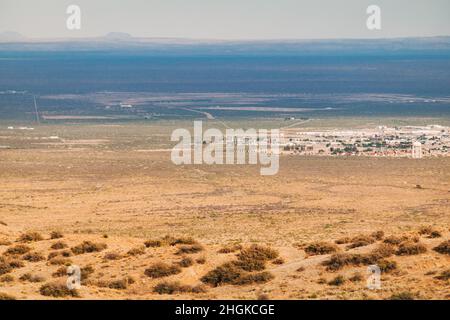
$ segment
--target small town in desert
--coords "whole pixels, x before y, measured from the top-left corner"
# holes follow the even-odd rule
[[[437,156],[448,156],[450,148],[450,128],[438,125],[430,125],[422,127],[416,126],[393,127],[379,126],[373,129],[363,129],[323,131],[300,131],[297,129],[283,129],[281,136],[281,148],[283,153],[303,155],[316,155],[337,156],[341,155],[350,156],[374,156],[407,157],[417,158]]]

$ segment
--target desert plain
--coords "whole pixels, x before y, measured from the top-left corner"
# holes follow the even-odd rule
[[[380,299],[450,299],[450,294],[450,157],[411,159],[406,158],[281,156],[279,174],[272,176],[260,176],[258,165],[174,165],[170,160],[170,132],[174,124],[155,127],[122,123],[113,125],[100,124],[42,125],[31,131],[0,130],[0,145],[11,146],[0,150],[0,292],[3,296],[19,299]],[[71,265],[79,266],[82,271],[81,288],[74,294],[62,290],[68,276],[64,270]],[[381,266],[380,288],[375,289],[367,287],[368,265]]]

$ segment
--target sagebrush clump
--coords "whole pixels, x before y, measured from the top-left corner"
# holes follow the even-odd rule
[[[144,272],[144,274],[152,278],[159,278],[177,274],[181,272],[182,271],[180,266],[176,265],[171,265],[164,263],[156,263],[147,268]]]
[[[104,243],[96,243],[89,241],[84,241],[84,242],[72,248],[71,249],[74,254],[78,255],[88,253],[99,252],[105,250],[108,246]]]

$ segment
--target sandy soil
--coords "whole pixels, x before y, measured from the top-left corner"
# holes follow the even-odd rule
[[[384,299],[403,292],[425,299],[450,299],[449,281],[435,278],[450,267],[450,256],[432,250],[450,237],[450,158],[421,159],[344,158],[282,156],[279,175],[269,177],[259,176],[259,166],[176,166],[171,163],[167,152],[110,151],[87,148],[80,150],[0,150],[0,241],[0,253],[9,260],[4,251],[19,244],[17,239],[26,232],[35,231],[43,235],[44,239],[26,244],[47,259],[36,262],[24,261],[24,266],[0,276],[0,291],[20,299],[48,299],[39,292],[42,285],[56,281],[63,282],[66,278],[51,276],[60,266],[51,264],[47,257],[55,241],[64,241],[71,248],[87,240],[108,245],[103,251],[70,256],[70,263],[82,266],[91,265],[95,271],[79,291],[82,299],[176,299],[181,298],[206,299],[255,299],[264,295],[271,299]],[[336,271],[329,271],[323,264],[332,254],[308,255],[304,247],[318,241],[332,242],[343,237],[367,236],[376,231],[384,231],[384,237],[406,235],[425,246],[426,252],[410,255],[391,254],[387,259],[397,263],[397,269],[382,274],[380,290],[369,290],[366,286],[366,265],[348,265]],[[244,249],[253,244],[268,246],[277,250],[283,261],[267,261],[265,270],[274,276],[268,282],[245,285],[225,284],[216,287],[206,285],[201,293],[160,294],[153,292],[155,285],[166,280],[192,286],[200,285],[202,276],[223,263],[235,260],[238,252],[218,253],[220,249],[229,244],[240,244]],[[204,247],[199,253],[182,255],[176,254],[181,245],[165,245],[147,248],[138,255],[126,254],[131,248],[142,247],[147,239],[160,239],[167,235],[174,237],[192,237]],[[144,271],[155,262],[175,264],[184,257],[193,257],[194,264],[171,276],[155,279],[145,276]],[[381,238],[373,243],[348,250],[348,244],[340,244],[338,251],[345,253],[368,253],[383,242]],[[121,289],[108,288],[108,282],[124,279],[131,276],[134,282]],[[441,234],[435,238],[417,233],[422,226],[430,226]],[[42,276],[41,283],[18,279],[25,273]],[[340,274],[346,279],[341,286],[327,283]],[[63,239],[51,240],[48,235],[56,229],[64,234]],[[363,276],[361,281],[349,281],[357,271]],[[108,259],[108,253],[118,253],[118,260]],[[1,282],[5,275],[13,276],[11,282]],[[11,257],[23,261],[24,255]],[[205,263],[197,263],[198,258],[205,258]]]

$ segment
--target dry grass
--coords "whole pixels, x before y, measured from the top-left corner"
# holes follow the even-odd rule
[[[16,240],[19,242],[32,242],[41,241],[45,239],[43,237],[40,233],[36,232],[28,232],[23,234]]]
[[[162,244],[164,244],[162,240],[148,240],[144,242],[145,247],[149,248],[152,247],[160,247],[164,245]]]
[[[396,254],[400,256],[411,255],[416,255],[424,253],[428,250],[427,249],[423,244],[411,242],[412,241],[408,241],[401,243],[398,250],[397,250]]]
[[[127,252],[127,255],[132,256],[136,256],[145,254],[145,247],[143,246],[139,246],[131,249]]]
[[[393,236],[386,237],[383,242],[389,244],[394,245],[398,245],[405,241],[408,241],[409,239],[409,237],[407,236],[395,236],[391,235]]]
[[[7,249],[4,254],[7,255],[22,255],[32,250],[31,249],[29,246],[25,245],[17,245]]]
[[[186,245],[180,246],[177,252],[176,253],[177,255],[184,254],[192,254],[200,252],[204,250],[204,248],[202,245],[198,244],[194,244],[192,245]]]
[[[218,253],[224,254],[231,253],[238,251],[242,249],[242,245],[238,244],[229,244],[231,245],[227,245],[218,250]]]
[[[34,283],[44,282],[45,280],[45,278],[41,276],[37,275],[33,275],[30,273],[24,273],[19,279],[19,280]]]
[[[277,258],[279,254],[277,250],[271,249],[273,248],[257,245],[253,245],[249,247],[241,250],[241,251],[237,256],[239,260],[256,260],[265,261],[272,260]]]
[[[58,241],[56,242],[51,245],[51,249],[56,250],[58,250],[68,248],[68,246],[65,242],[61,241]]]
[[[125,278],[117,280],[103,281],[99,281],[97,282],[97,286],[111,289],[120,290],[124,290],[128,288],[131,284],[135,283],[135,280],[131,277],[125,277]]]
[[[196,259],[196,263],[199,264],[205,264],[206,262],[206,258],[204,257],[200,257]]]
[[[59,251],[51,252],[49,253],[47,259],[50,260],[58,256],[67,258],[73,256],[73,253],[71,251],[67,250],[61,250],[63,251]]]
[[[382,244],[370,252],[366,254],[360,254],[338,253],[333,255],[327,260],[322,263],[328,271],[336,271],[341,269],[346,266],[352,265],[355,266],[375,264],[379,263],[383,258],[387,258],[393,254],[394,249],[391,245]]]
[[[68,266],[72,264],[72,260],[67,258],[57,257],[50,259],[48,263],[51,265],[63,265]]]
[[[345,277],[341,275],[339,275],[337,276],[328,282],[328,285],[336,286],[340,286],[344,284],[346,281]]]
[[[55,297],[55,298],[72,297],[80,297],[79,292],[76,290],[72,290],[68,289],[66,285],[62,283],[48,283],[43,285],[42,285],[39,290],[40,294],[44,296]]]
[[[8,274],[5,275],[1,277],[0,278],[0,283],[9,283],[14,282],[14,277]]]
[[[123,258],[123,257],[120,253],[114,252],[108,252],[110,253],[106,253],[103,258],[105,260],[119,260]]]
[[[360,282],[364,280],[364,278],[362,274],[358,272],[357,272],[352,275],[354,276],[351,276],[348,280],[352,282]]]
[[[260,284],[268,282],[274,278],[274,277],[270,272],[264,271],[265,272],[254,273],[242,275],[236,279],[233,283],[235,285],[245,285],[256,284]]]
[[[450,269],[448,269],[443,271],[442,270],[441,274],[435,277],[436,279],[441,280],[447,281],[450,280]]]
[[[192,287],[193,286],[183,285],[179,282],[176,281],[172,282],[164,281],[159,283],[154,287],[153,292],[160,294],[168,294],[189,293],[203,293],[207,292],[207,290],[205,286],[200,285]]]
[[[376,231],[371,234],[371,237],[378,241],[382,240],[383,239],[385,235],[384,231],[380,230],[378,231]]]
[[[234,263],[226,263],[210,271],[204,276],[200,280],[205,283],[211,285],[215,287],[225,284],[233,284],[241,277],[243,272],[241,268],[237,267]]]
[[[165,263],[155,263],[145,270],[144,274],[149,277],[154,278],[159,278],[177,274],[181,272],[181,268],[177,265],[169,265]]]
[[[420,235],[424,235],[428,237],[429,238],[438,238],[442,236],[440,232],[433,227],[431,226],[421,226],[418,231]]]
[[[350,249],[365,246],[369,245],[375,242],[376,240],[373,236],[367,235],[360,235],[353,238],[352,237],[351,243],[345,248]]]
[[[96,243],[89,241],[84,241],[84,242],[72,248],[71,249],[74,254],[78,255],[88,253],[99,252],[105,250],[108,246],[104,243]]]
[[[188,257],[185,257],[177,263],[180,267],[185,268],[192,266],[194,263],[193,259],[192,259]]]
[[[404,291],[402,292],[396,293],[391,296],[390,299],[391,300],[413,300],[416,298],[416,294],[412,293],[408,291]]]
[[[23,256],[23,260],[25,260],[31,262],[37,262],[42,261],[47,259],[40,253],[36,252],[31,252],[29,253],[28,253]]]
[[[61,233],[63,232],[57,231],[52,231],[50,234],[50,238],[53,239],[59,239],[64,237],[65,236]]]
[[[338,251],[339,248],[334,244],[326,242],[315,242],[305,247],[305,252],[310,255],[321,255],[333,253]]]
[[[441,243],[437,246],[433,248],[433,250],[439,253],[443,254],[450,255],[450,240],[448,240]]]

